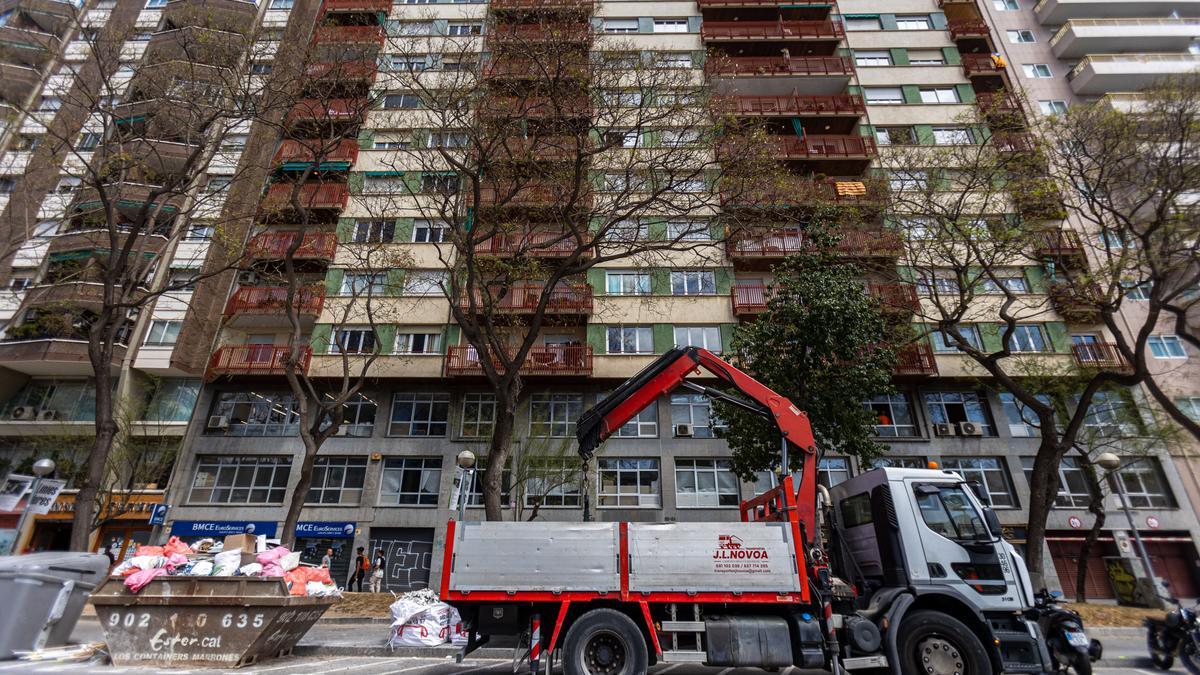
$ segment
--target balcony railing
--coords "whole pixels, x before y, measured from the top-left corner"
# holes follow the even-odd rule
[[[1010,92],[1002,91],[1000,92],[981,92],[976,94],[976,107],[986,115],[997,114],[1017,114],[1022,112],[1022,107],[1019,99]]]
[[[522,43],[547,43],[580,42],[588,40],[592,34],[590,26],[586,23],[556,23],[548,22],[544,24],[498,24],[492,30],[490,38],[496,41]]]
[[[506,54],[494,57],[484,63],[482,71],[485,77],[527,80],[540,80],[546,78],[542,71],[547,65],[532,58]],[[568,53],[561,56],[556,55],[552,75],[564,80],[573,78],[578,79],[586,77],[591,69],[585,54],[577,56]]]
[[[869,283],[866,287],[868,295],[878,300],[884,309],[891,309],[909,312],[916,312],[919,308],[919,303],[915,287],[911,284],[903,283]]]
[[[1099,322],[1101,313],[1096,300],[1104,296],[1098,285],[1091,284],[1081,290],[1069,283],[1060,282],[1049,284],[1049,295],[1055,308],[1068,322],[1090,324]]]
[[[792,40],[815,39],[842,39],[845,33],[843,25],[839,22],[818,20],[796,21],[714,21],[702,23],[701,34],[703,40]]]
[[[796,208],[814,204],[842,204],[848,206],[868,207],[874,204],[882,206],[886,200],[887,188],[882,180],[864,177],[813,179],[795,176],[775,180],[732,193],[728,192],[721,195],[725,205],[743,208],[765,208],[769,209]]]
[[[540,284],[519,284],[511,286],[504,295],[497,298],[501,290],[496,288],[491,294],[491,298],[485,298],[483,293],[475,293],[475,311],[484,312],[489,310],[488,301],[492,312],[508,314],[523,314],[535,312],[542,299],[544,286]],[[546,314],[591,314],[593,307],[592,290],[590,286],[579,284],[558,284],[549,292],[544,309]],[[471,304],[465,292],[459,300],[459,307],[469,311]]]
[[[282,375],[291,357],[292,348],[286,345],[248,344],[246,345],[227,345],[216,350],[210,359],[207,374],[209,378],[225,375]],[[298,370],[307,371],[312,355],[311,347],[300,347],[297,363]]]
[[[776,7],[783,5],[790,7],[806,6],[828,7],[828,2],[821,0],[801,0],[797,1],[787,0],[698,0],[699,9],[733,8]]]
[[[593,351],[590,345],[542,345],[531,348],[519,370],[522,375],[532,376],[543,375],[590,375],[593,369]],[[467,375],[482,375],[483,369],[478,354],[473,346],[449,346],[446,360],[446,376]],[[503,373],[503,368],[496,362],[499,371]]]
[[[307,78],[319,80],[327,78],[340,81],[345,80],[366,80],[372,83],[378,72],[378,66],[374,61],[362,60],[353,60],[349,61],[328,61],[314,62],[306,67],[305,74]],[[360,105],[355,109],[360,109],[364,106]],[[295,109],[292,114],[296,114]]]
[[[896,363],[894,371],[896,375],[909,376],[928,376],[937,375],[938,371],[936,360],[931,346],[926,343],[914,343],[901,348],[897,353]]]
[[[778,56],[756,57],[726,57],[712,56],[706,60],[706,69],[710,75],[745,76],[801,76],[834,75],[847,76],[854,73],[854,62],[850,57],[838,56],[810,56],[788,57]]]
[[[731,295],[733,313],[739,316],[760,314],[768,310],[770,300],[775,296],[775,289],[764,284],[740,284],[732,286]]]
[[[1003,67],[998,60],[989,54],[963,54],[961,58],[964,71],[967,76],[982,75],[998,75],[1003,71]]]
[[[360,120],[370,106],[366,99],[348,98],[342,99],[319,100],[315,99],[305,99],[298,102],[289,113],[288,121],[292,123],[309,121],[328,122],[351,122]]]
[[[325,0],[322,6],[323,13],[336,12],[381,12],[385,13],[389,11],[392,5],[392,0]]]
[[[887,229],[876,229],[872,230],[848,230],[841,232],[841,237],[834,248],[839,254],[860,258],[880,258],[889,259],[897,257],[903,252],[904,246],[899,232]]]
[[[1073,230],[1056,228],[1042,232],[1037,235],[1037,252],[1039,256],[1057,258],[1083,256],[1083,245],[1079,234]]]
[[[349,195],[348,185],[337,183],[307,184],[301,187],[298,197],[301,206],[310,209],[344,209],[348,203]],[[263,201],[263,208],[267,210],[275,210],[290,209],[293,205],[291,200],[293,185],[288,183],[277,183],[270,186]]]
[[[877,154],[876,144],[873,138],[856,135],[811,135],[803,137],[789,136],[773,137],[769,140],[774,144],[776,156],[784,159],[871,158]]]
[[[342,26],[325,26],[318,28],[314,37],[314,42],[321,45],[336,44],[367,44],[382,45],[385,40],[385,34],[382,27],[378,25],[344,25]]]
[[[775,231],[759,234],[743,235],[729,240],[726,244],[727,254],[732,257],[768,258],[782,257],[806,251],[806,238],[800,229],[781,229]]]
[[[741,96],[730,98],[726,108],[734,114],[748,116],[787,116],[810,115],[860,115],[865,113],[865,103],[861,96],[849,94],[805,95],[792,94],[780,96]]]
[[[989,34],[988,24],[982,20],[976,19],[955,19],[947,22],[947,29],[950,33],[952,39],[956,40],[968,37],[987,37]]]
[[[337,163],[346,163],[351,164],[356,161],[359,150],[358,142],[351,139],[344,139],[331,147],[326,141],[318,140],[311,141],[285,140],[281,145],[275,156],[274,161],[276,165],[287,164],[307,165],[313,163],[319,155],[322,164]]]
[[[283,259],[299,234],[294,232],[269,232],[259,234],[252,238],[246,248],[247,257],[257,259]],[[336,250],[337,238],[334,233],[306,233],[301,244],[293,255],[294,259],[332,259]]]
[[[489,4],[489,8],[493,10],[510,11],[590,11],[593,6],[592,0],[492,0]]]
[[[580,249],[581,243],[572,235],[561,232],[543,231],[500,233],[476,245],[475,250],[476,255],[538,257],[567,257]],[[581,252],[584,257],[590,257],[592,251],[588,249]]]
[[[286,308],[289,289],[285,287],[251,287],[243,286],[238,289],[228,301],[224,312],[226,316],[249,313],[258,314],[283,314]],[[294,301],[294,305],[299,315],[306,316],[315,316],[322,311],[325,294],[323,289],[315,288],[302,288],[297,291]]]
[[[1122,371],[1126,372],[1131,370],[1131,366],[1115,344],[1106,342],[1093,342],[1072,344],[1072,355],[1077,366],[1081,368]]]

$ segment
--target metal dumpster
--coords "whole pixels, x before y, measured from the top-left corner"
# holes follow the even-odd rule
[[[136,594],[129,591],[120,577],[111,577],[91,596],[114,664],[120,666],[156,666],[171,665],[234,667],[249,665],[265,659],[286,655],[338,598],[290,596],[282,578],[230,577],[180,577],[158,577]]]
[[[86,603],[88,593],[104,580],[109,568],[109,558],[100,554],[69,552],[45,552],[18,556],[0,557],[0,596],[3,600],[5,611],[0,613],[0,659],[14,658],[14,651],[32,650],[65,645]]]

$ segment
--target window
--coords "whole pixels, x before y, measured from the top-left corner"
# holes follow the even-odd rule
[[[657,438],[658,434],[657,410],[658,406],[656,400],[639,412],[635,417],[618,429],[615,437],[630,438]]]
[[[427,147],[432,148],[459,148],[466,147],[469,142],[469,138],[467,134],[463,132],[431,132],[428,137],[427,142]]]
[[[234,180],[231,176],[209,176],[205,188],[205,192],[211,194],[226,193]]]
[[[453,194],[458,192],[459,184],[459,178],[457,175],[443,174],[427,174],[421,175],[421,191],[426,194]]]
[[[931,333],[931,338],[935,352],[942,353],[956,353],[961,351],[954,339],[944,331],[938,330]],[[950,330],[956,330],[966,343],[977,350],[983,350],[982,343],[977,327],[972,324],[961,324]]]
[[[582,496],[580,486],[580,470],[577,462],[561,458],[541,458],[531,463],[525,486],[524,502],[527,507],[539,506],[546,507],[577,507],[581,505]]]
[[[878,145],[910,145],[916,143],[916,137],[913,127],[909,126],[900,126],[896,127],[875,127],[875,136]]]
[[[171,268],[169,272],[167,284],[167,288],[185,292],[194,291],[196,286],[199,273],[196,269],[186,268]]]
[[[649,236],[648,222],[642,221],[627,219],[614,223],[604,237],[608,241],[622,243],[629,243],[647,240]]]
[[[375,176],[369,175],[364,177],[363,182],[363,194],[397,194],[407,192],[407,185],[403,176],[399,175],[395,175]]]
[[[103,134],[98,132],[86,132],[81,135],[79,140],[76,145],[76,149],[81,152],[94,150],[99,144],[103,138]]]
[[[381,478],[379,505],[404,505],[437,506],[439,498],[442,459],[435,457],[407,457],[403,458],[389,458],[384,461]]]
[[[675,459],[676,494],[676,507],[684,508],[736,507],[740,502],[739,481],[732,469],[732,461],[724,459]]]
[[[1030,291],[1027,280],[1022,276],[998,276],[996,279],[986,278],[980,280],[978,289],[980,293],[997,294],[1006,291],[1014,293],[1029,293]]]
[[[652,329],[648,326],[608,326],[607,331],[607,354],[650,354],[654,352]]]
[[[1066,112],[1068,107],[1066,101],[1060,100],[1038,100],[1038,106],[1040,111],[1043,115],[1062,114]]]
[[[680,19],[654,19],[653,24],[653,33],[688,33],[688,22],[686,18]]]
[[[1157,460],[1150,458],[1143,458],[1120,468],[1117,473],[1117,479],[1121,480],[1129,505],[1133,508],[1173,508],[1175,504]]]
[[[391,220],[357,220],[354,225],[353,242],[358,243],[386,243],[394,241],[395,222]]]
[[[931,27],[930,19],[926,16],[896,16],[897,30],[929,30]]]
[[[827,457],[820,460],[818,464],[818,483],[827,487],[831,487],[846,481],[851,477],[849,459],[844,457]]]
[[[1164,334],[1152,335],[1148,338],[1148,343],[1153,357],[1159,359],[1183,359],[1187,358],[1187,354],[1184,345],[1176,335]]]
[[[578,420],[583,410],[583,394],[566,394],[540,393],[532,395],[530,403],[530,435],[538,437],[574,437]]]
[[[442,294],[446,279],[446,271],[411,270],[405,275],[402,290],[403,295],[425,296]]]
[[[936,88],[923,88],[919,90],[920,97],[923,104],[950,104],[959,103],[960,100],[957,89],[952,87],[940,87]]]
[[[914,66],[922,66],[945,65],[945,55],[939,50],[909,50],[909,65]]]
[[[420,97],[416,94],[388,94],[383,97],[382,106],[385,109],[416,109],[421,107]]]
[[[395,344],[395,354],[440,354],[442,336],[441,332],[410,332],[397,334]]]
[[[372,149],[377,150],[406,150],[412,147],[411,141],[407,139],[376,139],[373,144]]]
[[[329,354],[370,354],[376,352],[377,337],[374,328],[366,327],[364,328],[348,328],[337,331],[334,339],[329,343]]]
[[[413,228],[413,243],[440,243],[448,240],[450,229],[449,225],[444,222],[419,219],[414,221]]]
[[[1006,31],[1008,42],[1015,44],[1022,44],[1035,43],[1036,41],[1034,34],[1031,30],[1023,29],[1018,30],[1010,30]]]
[[[667,239],[674,241],[708,241],[712,239],[712,233],[707,222],[696,220],[688,221],[669,221],[667,224]]]
[[[145,6],[147,8],[161,8],[166,6],[168,0],[148,0]]]
[[[1081,465],[1077,457],[1063,457],[1058,466],[1059,484],[1054,506],[1064,508],[1087,508],[1092,496],[1085,470]],[[1021,462],[1027,481],[1032,482],[1033,470],[1035,461],[1035,457],[1022,457]]]
[[[994,508],[1015,508],[1016,504],[1010,481],[1003,459],[998,457],[944,457],[943,468],[960,474],[964,480],[978,482],[983,488],[986,503]]]
[[[290,10],[293,6],[295,0],[270,0],[269,9],[280,10]]]
[[[1022,67],[1026,78],[1041,79],[1050,78],[1053,76],[1049,65],[1045,64],[1024,64]]]
[[[890,190],[897,191],[924,191],[928,189],[928,175],[926,171],[920,170],[895,170],[888,173]],[[910,220],[919,220],[927,226],[929,221],[918,218]]]
[[[958,295],[960,292],[960,286],[956,278],[940,276],[931,277],[922,276],[917,279],[916,287],[919,293],[933,295]]]
[[[15,188],[17,179],[12,176],[0,176],[0,194],[11,194]]]
[[[611,129],[604,133],[606,147],[612,147],[633,148],[641,146],[640,131],[635,131],[620,129]]]
[[[385,273],[356,273],[344,273],[340,291],[340,295],[347,296],[375,296],[385,294],[387,286]]]
[[[1014,352],[1044,352],[1049,350],[1042,327],[1038,325],[1016,325],[1009,339],[1009,348]]]
[[[638,32],[638,20],[635,18],[605,18],[603,24],[603,31],[606,33],[634,33]]]
[[[606,271],[606,292],[611,295],[649,295],[651,291],[651,281],[650,276],[647,272],[624,271]]]
[[[699,270],[691,271],[674,271],[670,272],[671,290],[672,295],[711,295],[716,293],[715,286],[715,275],[713,271]]]
[[[972,138],[969,130],[961,127],[936,127],[932,129],[935,145],[968,145],[973,143]]]
[[[284,499],[291,469],[291,458],[279,456],[247,456],[243,455],[223,456],[203,455],[199,458],[188,500],[193,503],[234,504],[280,504]]]
[[[904,393],[878,395],[862,404],[875,415],[876,420],[875,429],[876,435],[883,437],[915,437],[919,435],[911,403]]]
[[[997,11],[1018,11],[1020,7],[1019,8],[1018,0],[992,0],[993,7]]]
[[[671,52],[661,53],[656,53],[657,63],[661,68],[689,69],[693,67],[692,54],[684,52]]]
[[[1014,437],[1036,437],[1040,436],[1039,420],[1037,415],[1031,411],[1012,394],[1008,392],[1001,392],[999,396],[1008,425],[1010,435]],[[1051,404],[1048,396],[1040,394],[1036,396],[1042,403]]]
[[[1125,291],[1124,298],[1128,300],[1137,301],[1146,301],[1149,299],[1153,286],[1152,282],[1145,282],[1139,283],[1127,280],[1123,280],[1120,284]]]
[[[8,289],[12,291],[19,291],[24,290],[32,286],[36,273],[30,272],[22,276],[14,276],[10,278]]]
[[[393,398],[391,417],[388,433],[389,436],[438,437],[446,435],[447,430],[449,406],[449,395],[442,393],[396,393]]]
[[[475,36],[482,34],[482,24],[478,23],[450,23],[447,27],[447,35],[452,36]]]
[[[80,177],[72,176],[62,176],[53,191],[58,194],[69,194],[82,185],[82,180]]]
[[[724,426],[711,412],[711,401],[705,394],[672,394],[670,398],[671,421],[673,426],[690,425],[693,438],[716,438],[716,431]]]
[[[307,504],[331,504],[354,505],[360,504],[367,464],[367,457],[318,457],[313,465],[312,482],[306,498]]]
[[[701,134],[700,130],[695,129],[681,130],[672,130],[668,129],[663,131],[660,138],[660,146],[673,148],[684,147],[692,147],[700,143]]]
[[[902,88],[898,87],[864,87],[862,90],[864,97],[866,103],[875,105],[890,104],[901,104],[905,103]]]
[[[608,105],[618,107],[637,107],[641,105],[645,99],[642,92],[638,90],[621,90],[610,90],[603,92],[603,100]]]
[[[432,34],[433,27],[431,23],[426,21],[397,21],[393,22],[389,22],[387,27],[389,35],[398,36],[427,36]]]
[[[878,51],[854,51],[854,57],[856,66],[863,67],[892,66],[892,62],[890,52],[883,50]]]
[[[626,459],[605,458],[597,460],[599,481],[597,498],[599,507],[660,507],[659,482],[659,460],[654,458],[638,459]]]
[[[463,397],[462,415],[460,433],[463,438],[488,438],[491,434],[496,420],[496,400],[494,394],[488,393],[465,393]]]
[[[343,404],[343,420],[339,430],[346,435],[356,437],[371,437],[373,433],[377,411],[377,402],[358,392]]]
[[[1126,399],[1119,392],[1111,391],[1100,391],[1095,393],[1082,427],[1092,434],[1102,437],[1110,437],[1128,435],[1133,431],[1130,421],[1131,415],[1126,405]]]
[[[881,30],[882,26],[878,16],[851,16],[845,18],[845,27],[847,31],[862,31]]]
[[[245,134],[232,134],[224,136],[221,140],[220,147],[221,150],[231,152],[244,150],[249,136]]]
[[[273,70],[273,64],[269,62],[257,61],[251,64],[251,74],[256,75],[269,75]]]
[[[390,70],[396,71],[413,72],[419,72],[424,71],[428,67],[429,61],[428,55],[424,54],[406,56],[392,55],[388,64]]]
[[[994,431],[990,423],[990,419],[985,409],[983,399],[977,392],[958,392],[944,391],[942,392],[927,392],[924,396],[929,413],[931,422],[935,424],[957,424],[964,421],[974,423],[980,426],[985,436],[994,436]]]
[[[145,345],[168,345],[175,344],[177,340],[179,332],[183,322],[180,320],[153,320],[151,324],[145,340]]]
[[[290,394],[277,394],[258,392],[220,392],[210,414],[214,417],[223,417],[228,426],[224,428],[209,428],[210,432],[233,436],[289,436],[298,433],[299,414],[297,404]],[[273,345],[263,345],[263,356],[259,357],[251,351],[249,361],[270,360],[274,355]]]
[[[674,331],[674,346],[694,346],[703,348],[718,354],[722,351],[720,328],[716,326],[675,326]]]
[[[175,422],[187,422],[191,419],[199,394],[201,384],[199,380],[168,378],[159,381],[152,389],[141,417],[144,421]]]
[[[1184,397],[1178,398],[1174,401],[1184,415],[1193,420],[1200,421],[1200,396]]]
[[[871,463],[873,468],[900,468],[923,469],[928,468],[927,460],[923,457],[903,456],[890,456],[873,459]]]
[[[967,542],[986,540],[990,537],[985,524],[969,499],[963,486],[942,483],[940,484],[919,484],[914,486],[914,492],[919,510],[923,521],[932,532],[952,540]]]

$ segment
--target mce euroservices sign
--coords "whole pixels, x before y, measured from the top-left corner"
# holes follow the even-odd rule
[[[247,533],[275,537],[278,531],[278,523],[271,521],[207,521],[177,520],[172,523],[171,534],[182,537],[219,537]],[[302,521],[296,525],[295,536],[305,538],[353,538],[356,530],[355,523],[335,521]]]

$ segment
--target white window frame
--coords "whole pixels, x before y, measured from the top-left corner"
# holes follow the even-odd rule
[[[1007,41],[1011,44],[1031,44],[1036,43],[1036,38],[1032,30],[1025,29],[1006,30]]]
[[[932,23],[928,15],[902,15],[895,17],[896,21],[897,30],[903,31],[928,30],[932,30]]]
[[[682,18],[653,19],[653,33],[689,33],[687,17]]]
[[[919,92],[922,104],[930,105],[957,104],[961,103],[961,99],[955,87],[933,87],[931,88],[920,88]]]
[[[1026,78],[1033,79],[1048,79],[1053,77],[1053,72],[1049,64],[1036,63],[1034,64],[1023,64],[1022,69]]]
[[[178,335],[183,324],[183,320],[153,320],[147,332],[145,340],[143,344],[149,346],[161,346],[174,345],[177,341]]]
[[[530,398],[529,431],[530,437],[549,438],[574,438],[577,425],[583,410],[583,395],[578,393],[534,393]],[[547,414],[543,420],[537,412],[540,407]]]
[[[1042,353],[1050,351],[1050,346],[1044,327],[1039,324],[1019,324],[1013,327],[1013,331],[1009,339],[1009,349],[1015,353]]]
[[[610,34],[626,34],[639,32],[639,20],[636,18],[604,18],[602,26],[602,32]]]
[[[597,460],[597,508],[661,508],[662,477],[660,458],[634,458],[610,457]],[[631,493],[623,485],[622,474],[634,474],[635,491]],[[653,492],[643,492],[639,489],[642,483],[643,474],[648,478],[653,474],[653,481],[648,481],[653,487]],[[612,474],[610,482],[615,491],[605,491],[605,473]]]
[[[652,291],[652,281],[649,273],[633,270],[606,270],[606,276],[605,287],[607,295],[626,296],[643,296],[650,295]]]
[[[961,457],[943,457],[943,468],[958,473],[967,481],[975,480],[982,486],[988,505],[995,509],[1014,509],[1019,507],[1016,499],[1011,477],[1003,457],[991,456]],[[1003,484],[997,485],[989,481],[989,476]]]
[[[854,50],[855,65],[858,67],[881,67],[892,66],[893,64],[890,51],[885,50]]]
[[[676,509],[698,509],[737,508],[740,502],[740,482],[733,470],[733,460],[718,458],[675,458]],[[685,488],[685,483],[690,483],[691,490]]]
[[[704,296],[716,294],[716,276],[714,270],[672,270],[670,274],[671,294],[675,296]]]
[[[722,353],[722,342],[720,326],[687,326],[675,325],[674,330],[674,342],[676,347],[689,346],[701,347],[715,353]]]
[[[404,276],[402,287],[402,295],[409,296],[429,296],[442,295],[447,281],[447,275],[446,271],[428,270],[409,270]]]
[[[441,355],[443,333],[433,331],[408,331],[397,333],[395,338],[394,353],[409,355]]]
[[[1187,359],[1188,356],[1186,348],[1182,341],[1175,334],[1156,334],[1149,336],[1147,343],[1151,351],[1151,356],[1156,359]]]
[[[387,437],[441,438],[447,436],[449,429],[449,409],[450,397],[448,393],[432,392],[395,392],[389,409]],[[408,419],[396,420],[397,405],[408,405],[410,412]],[[407,426],[407,433],[397,432],[395,428]],[[444,414],[438,415],[442,410]]]
[[[651,326],[629,326],[617,325],[606,327],[606,353],[616,355],[637,355],[654,354],[653,330]]]
[[[378,335],[375,329],[369,326],[345,326],[333,330],[329,341],[329,354],[370,354],[375,353],[376,347],[383,348],[378,343]]]

